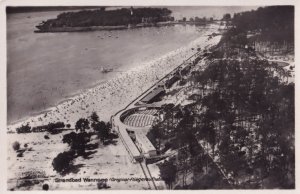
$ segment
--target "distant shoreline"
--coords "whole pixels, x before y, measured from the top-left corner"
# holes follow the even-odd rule
[[[152,27],[175,26],[173,25],[192,25],[203,26],[211,23],[192,22],[190,21],[183,22],[177,21],[173,21],[175,22],[168,22],[148,23],[143,23],[135,25],[129,25],[109,26],[96,26],[76,27],[53,27],[48,29],[38,30],[33,31],[36,33],[51,33],[70,32],[78,32],[97,31],[101,31],[108,30],[106,31],[115,30],[122,30],[139,28]]]

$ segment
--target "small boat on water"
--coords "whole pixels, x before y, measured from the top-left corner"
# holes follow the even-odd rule
[[[109,68],[101,67],[101,72],[104,73],[108,73],[113,71],[113,68]]]

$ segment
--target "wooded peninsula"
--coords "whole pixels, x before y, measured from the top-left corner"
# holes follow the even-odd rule
[[[125,29],[135,27],[142,27],[155,25],[160,22],[169,22],[174,21],[174,17],[170,17],[171,10],[164,8],[124,8],[112,10],[107,10],[106,11],[104,7],[99,9],[93,10],[85,10],[77,12],[65,12],[58,15],[56,19],[49,19],[36,26],[39,30],[38,32],[80,31],[102,30]]]

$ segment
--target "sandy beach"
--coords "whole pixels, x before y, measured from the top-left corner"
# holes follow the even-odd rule
[[[91,113],[95,111],[99,116],[101,120],[109,121],[110,117],[118,111],[126,106],[129,102],[133,100],[144,91],[169,72],[180,64],[191,55],[196,52],[196,48],[200,48],[202,49],[215,44],[219,41],[220,36],[208,40],[207,35],[212,34],[216,29],[212,28],[207,30],[207,33],[185,46],[170,52],[163,56],[147,62],[142,65],[136,64],[132,64],[126,72],[121,72],[114,78],[93,88],[88,89],[73,97],[65,100],[58,105],[47,110],[47,112],[33,117],[28,118],[8,126],[8,131],[13,132],[17,127],[27,123],[32,127],[47,124],[51,122],[55,122],[60,121],[71,124],[71,127],[74,127],[74,123],[80,118],[90,116]]]
[[[17,179],[23,173],[31,170],[33,162],[35,168],[44,172],[48,178],[48,182],[52,189],[96,189],[96,183],[83,183],[79,184],[61,183],[56,183],[53,178],[62,177],[56,173],[52,169],[51,163],[54,157],[59,153],[68,149],[66,144],[61,143],[62,137],[67,131],[60,134],[50,135],[49,141],[43,138],[48,132],[24,134],[19,134],[15,133],[15,129],[23,124],[28,123],[32,127],[60,121],[70,125],[74,129],[74,125],[79,118],[88,118],[95,110],[102,121],[109,121],[112,115],[122,109],[143,92],[196,52],[198,48],[204,49],[216,44],[220,41],[220,35],[209,39],[207,36],[217,31],[217,26],[211,26],[204,35],[182,47],[166,54],[162,57],[146,62],[142,65],[134,64],[125,72],[121,72],[114,78],[106,82],[81,92],[80,94],[66,100],[42,114],[27,118],[20,122],[8,126],[8,132],[7,136],[8,142],[8,189],[15,188],[18,183]],[[130,177],[143,177],[143,173],[140,167],[136,164],[131,163],[128,155],[120,139],[113,145],[103,146],[98,148],[96,153],[93,154],[91,159],[85,159],[77,158],[75,164],[81,167],[79,172],[69,174],[63,178],[78,178],[82,177],[99,178],[119,178],[123,176]],[[108,183],[112,189],[148,189],[146,181],[138,184],[129,181],[124,184],[120,184],[116,181],[109,181]],[[23,147],[26,143],[28,147],[32,147],[33,151],[26,151],[23,157],[19,158],[15,156],[16,154],[11,145],[14,141],[18,141]],[[41,185],[37,184],[30,189],[41,189]],[[159,183],[161,189],[165,187],[164,182]],[[157,169],[152,172],[157,172],[155,176],[159,176],[159,170]]]
[[[103,31],[98,31],[79,33],[33,33],[34,25],[40,22],[41,19],[37,13],[32,14],[13,15],[8,18],[8,24],[7,91],[7,120],[9,125],[33,114],[37,114],[48,108],[56,106],[60,102],[77,94],[83,93],[82,90],[93,87],[113,78],[121,72],[126,72],[131,68],[138,65],[141,66],[146,62],[161,57],[167,53],[183,46],[201,36],[206,32],[205,27],[200,26],[198,27],[189,25],[185,26],[179,25],[167,27],[151,28],[143,28],[127,30]],[[107,73],[103,73],[102,68],[112,69],[114,71]],[[24,21],[24,25],[16,22]]]

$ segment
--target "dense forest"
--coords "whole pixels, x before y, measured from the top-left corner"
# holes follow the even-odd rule
[[[109,10],[102,9],[94,10],[87,10],[76,12],[65,12],[58,15],[56,19],[49,19],[40,26],[45,28],[50,27],[78,27],[101,26],[116,26],[142,23],[144,17],[154,23],[159,22],[171,20],[170,16],[171,12],[169,9],[163,8],[121,8],[123,9]]]
[[[282,41],[294,42],[294,6],[270,6],[268,7],[259,8],[255,10],[239,13],[234,14],[232,18],[232,23],[235,27],[245,31],[254,31],[261,32],[260,38],[263,36],[264,40],[277,41],[284,42]]]
[[[276,63],[268,61],[257,55],[254,49],[248,46],[250,41],[247,37],[247,31],[260,29],[263,33],[271,35],[275,27],[292,32],[293,19],[289,18],[284,19],[291,7],[267,7],[253,11],[235,15],[232,27],[225,32],[219,44],[199,57],[206,59],[207,65],[202,68],[191,68],[190,72],[180,82],[185,83],[181,88],[192,102],[186,105],[167,104],[161,108],[162,119],[156,122],[148,133],[148,137],[162,155],[169,150],[176,150],[177,154],[165,160],[159,164],[161,175],[170,189],[223,189],[227,188],[248,189],[270,188],[290,189],[295,188],[295,112],[294,102],[295,87],[293,82],[289,82],[290,72]],[[248,24],[249,20],[262,17],[265,13],[265,20],[254,24]],[[275,12],[283,14],[279,17],[272,16]],[[169,95],[175,92],[172,88],[166,93]],[[263,26],[263,22],[269,23]],[[192,176],[192,182],[188,180]]]

